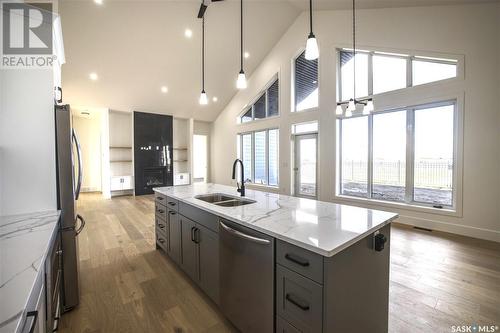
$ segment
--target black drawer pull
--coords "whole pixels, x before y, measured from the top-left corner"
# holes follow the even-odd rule
[[[161,214],[165,213],[165,211],[161,209],[156,210]]]
[[[164,198],[162,197],[157,197],[156,199],[160,201],[164,200]]]
[[[171,206],[175,206],[177,204],[174,202],[169,202],[167,203]]]
[[[164,239],[160,238],[158,238],[158,241],[163,244],[165,241]]]
[[[286,300],[298,307],[302,310],[304,311],[308,311],[310,309],[309,305],[305,302],[299,299],[293,295],[291,294],[286,294]]]
[[[158,225],[160,229],[164,229],[165,227],[166,226],[162,224],[158,224]]]
[[[176,212],[174,211],[169,211],[169,214],[172,215],[176,215]]]
[[[309,261],[302,258],[293,254],[286,253],[285,258],[286,259],[295,263],[299,265],[304,267],[308,267],[309,265]]]

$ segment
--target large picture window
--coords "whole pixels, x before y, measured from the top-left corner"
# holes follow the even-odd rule
[[[240,117],[239,122],[242,123],[250,122],[256,120],[263,119],[279,115],[279,81],[276,77],[259,96],[253,104],[246,109],[244,111]]]
[[[279,165],[278,158],[279,154],[278,149],[279,133],[279,129],[267,129],[265,130],[240,134],[238,136],[240,157],[244,164],[244,170],[245,182],[263,185],[274,186],[278,186],[278,169]]]
[[[428,205],[437,208],[454,207],[454,199],[456,195],[454,185],[454,171],[456,167],[456,154],[455,150],[456,134],[455,130],[456,102],[452,101],[424,105],[388,111],[384,111],[356,117],[338,119],[339,136],[340,140],[338,147],[340,159],[340,195],[420,205]]]
[[[353,94],[354,82],[353,81],[354,63],[356,63],[356,98],[361,99],[374,95],[427,83],[453,78],[457,76],[457,60],[451,59],[442,59],[407,55],[389,54],[380,52],[368,51],[357,51],[355,58],[352,51],[343,49],[339,51],[339,65],[340,69],[338,77],[339,101],[347,101],[353,98]]]

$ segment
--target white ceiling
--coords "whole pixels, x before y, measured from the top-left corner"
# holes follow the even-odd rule
[[[209,4],[206,14],[206,90],[210,99],[209,106],[199,106],[198,99],[201,88],[201,22],[196,16],[201,1],[195,0],[171,1],[167,0],[137,0],[133,1],[105,0],[103,5],[97,5],[91,0],[61,0],[59,9],[62,19],[66,58],[67,62],[63,67],[64,101],[75,106],[94,107],[104,107],[121,111],[144,111],[171,114],[179,117],[213,121],[236,92],[235,82],[239,67],[239,1],[233,0]],[[245,0],[245,48],[251,55],[246,61],[245,68],[248,77],[300,13],[308,8],[308,0]],[[356,0],[359,8],[369,8],[465,3],[483,0]],[[350,8],[352,0],[314,0],[314,6],[317,10]],[[186,28],[193,29],[193,37],[189,40],[183,35]],[[90,72],[96,72],[100,78],[96,81],[88,80]],[[164,94],[159,90],[163,86],[168,86],[169,92]],[[215,104],[211,99],[214,95],[219,99]]]
[[[123,111],[145,111],[172,114],[179,117],[210,121],[214,119],[236,92],[235,83],[239,68],[239,2],[230,1],[209,4],[206,15],[206,91],[210,99],[209,106],[199,106],[198,99],[201,89],[201,21],[196,18],[200,1],[105,1],[100,7],[91,0],[81,1],[61,1],[60,6],[67,63],[63,67],[64,99],[66,103],[88,107],[103,107]],[[245,68],[248,77],[300,13],[297,8],[284,1],[253,1],[245,5],[245,48],[251,55],[246,61]],[[186,28],[193,29],[193,37],[189,40],[183,35]],[[95,71],[100,78],[96,81],[91,81],[88,75]],[[160,90],[163,85],[168,86],[169,92],[164,95]],[[211,99],[214,95],[219,99],[215,104]]]

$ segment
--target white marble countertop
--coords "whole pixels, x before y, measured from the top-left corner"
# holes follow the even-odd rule
[[[256,201],[256,203],[234,207],[222,207],[194,198],[198,195],[212,193],[221,193],[238,196],[236,188],[217,184],[198,183],[193,185],[155,188],[155,191],[197,207],[226,219],[245,226],[327,257],[332,256],[394,220],[398,215],[393,213],[319,201],[247,189],[245,197]]]
[[[30,294],[41,271],[40,267],[45,260],[51,241],[56,233],[60,212],[55,211],[7,216],[0,216],[0,333],[10,333],[20,331],[21,327],[18,327],[21,323]]]

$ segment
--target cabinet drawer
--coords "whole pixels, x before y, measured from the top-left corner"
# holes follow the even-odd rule
[[[292,325],[302,331],[307,332],[322,332],[322,322],[323,300],[322,295],[323,289],[321,285],[294,272],[280,265],[276,265],[276,308],[276,313]]]
[[[164,206],[166,206],[166,196],[160,193],[156,192],[155,193],[155,200],[156,204],[160,204]]]
[[[179,203],[178,200],[168,197],[166,197],[166,204],[169,209],[173,210],[178,211],[178,207]]]
[[[156,236],[156,244],[160,247],[166,252],[168,251],[167,240],[165,236],[160,233],[157,233]]]
[[[302,332],[290,324],[285,320],[282,318],[278,316],[276,318],[276,333],[300,333]]]
[[[157,232],[161,233],[165,238],[166,236],[168,240],[167,233],[168,228],[167,226],[167,222],[164,220],[163,220],[157,216],[155,219],[156,221],[156,228]]]
[[[277,243],[276,255],[278,263],[292,270],[321,284],[323,284],[323,257],[320,255],[285,242],[278,240]]]
[[[167,217],[167,211],[166,207],[160,204],[156,204],[155,207],[155,211],[156,217],[158,217],[166,221]]]

